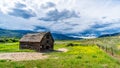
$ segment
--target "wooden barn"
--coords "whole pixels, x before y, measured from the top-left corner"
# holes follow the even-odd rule
[[[43,51],[53,50],[54,44],[54,40],[50,32],[42,32],[38,33],[28,34],[24,36],[20,39],[20,49],[30,49],[38,51],[38,52]]]

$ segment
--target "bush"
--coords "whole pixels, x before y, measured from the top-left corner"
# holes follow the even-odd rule
[[[0,39],[0,42],[4,43],[6,41],[4,39]]]
[[[12,38],[1,38],[0,41],[2,43],[9,42],[10,43],[14,42],[18,42],[18,39]]]
[[[72,43],[68,43],[67,46],[74,46],[74,44]]]
[[[78,59],[82,59],[82,57],[80,56],[75,57]]]
[[[94,58],[97,58],[97,56],[95,55],[91,56]]]
[[[12,42],[18,42],[20,40],[16,39],[12,39]]]
[[[7,60],[0,60],[0,62],[7,62]]]

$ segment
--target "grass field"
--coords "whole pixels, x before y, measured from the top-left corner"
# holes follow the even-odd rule
[[[7,52],[33,52],[33,50],[25,49],[20,50],[19,47],[19,43],[17,42],[13,43],[0,43],[0,53]]]
[[[79,41],[56,41],[55,44],[54,49],[56,50],[60,48],[64,48],[68,49],[68,52],[56,52],[58,51],[50,52],[46,53],[46,55],[49,55],[49,58],[40,60],[22,61],[14,61],[0,60],[0,68],[120,68],[120,62],[117,60],[113,58],[107,54],[101,49],[100,49],[96,46],[94,44],[90,44],[87,46],[86,47],[87,41],[82,41],[81,42]],[[31,52],[31,50],[19,50],[19,48],[18,43],[9,43],[3,44],[4,43],[0,44],[0,49],[1,53],[4,52],[21,52],[26,51]],[[75,46],[66,46],[70,43],[77,45]],[[83,44],[83,42],[85,43],[86,42],[86,44]]]
[[[90,39],[82,40],[80,41],[82,45],[97,45],[97,44],[101,46],[102,47],[107,48],[109,52],[110,51],[112,47],[114,54],[120,56],[120,37],[118,36],[114,36],[112,37],[106,37],[102,38]]]

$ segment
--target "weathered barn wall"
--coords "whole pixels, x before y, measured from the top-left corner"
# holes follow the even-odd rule
[[[46,34],[42,40],[41,44],[40,44],[43,48],[43,50],[53,50],[54,41],[51,35],[52,34],[47,33],[49,34]]]
[[[27,42],[23,41],[20,41],[20,49],[30,49],[35,50],[40,52],[40,51],[53,50],[54,42],[54,40],[50,32],[49,32],[45,34],[44,33],[43,39],[42,37],[41,41],[37,42],[32,42],[35,40]],[[37,39],[39,38],[38,36]]]
[[[40,42],[20,42],[20,49],[30,49],[38,51],[40,50]]]

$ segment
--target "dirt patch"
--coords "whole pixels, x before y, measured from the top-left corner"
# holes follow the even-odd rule
[[[67,52],[69,50],[65,48],[61,48],[59,49],[58,50],[58,51],[65,52]]]
[[[44,55],[44,53],[39,53],[35,52],[29,53],[31,52],[17,52],[13,53],[0,53],[0,60],[1,60],[5,59],[6,61],[6,59],[14,61],[20,61],[27,60],[31,60],[44,59],[48,57],[47,55]]]

